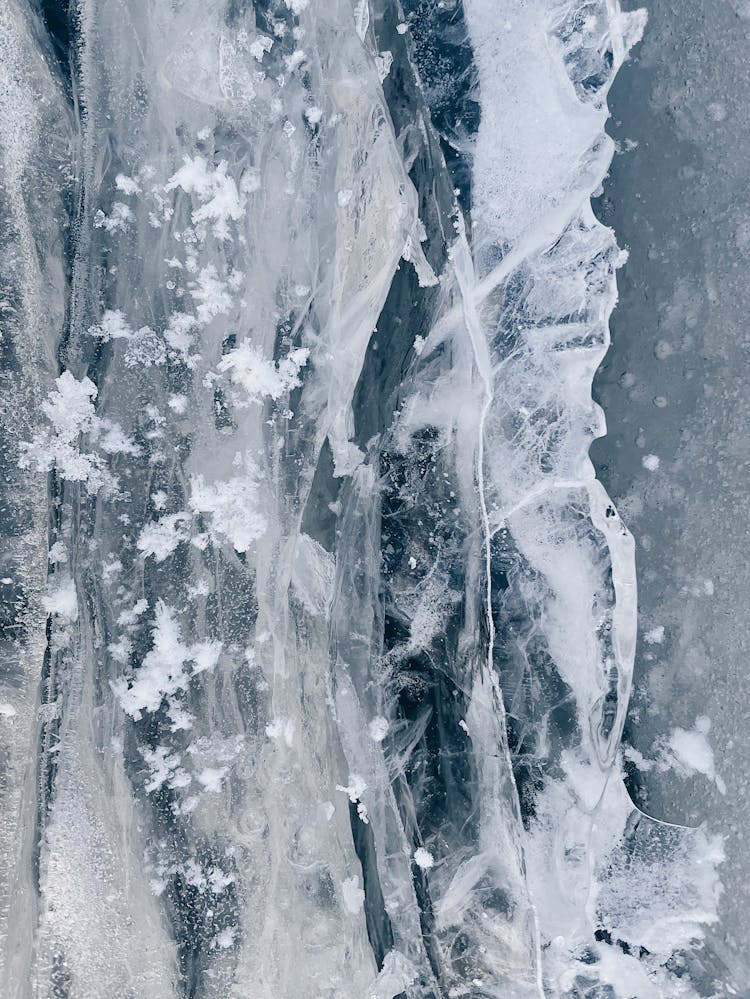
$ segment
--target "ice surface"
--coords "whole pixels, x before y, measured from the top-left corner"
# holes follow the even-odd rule
[[[716,918],[722,843],[702,831],[666,826],[635,810],[624,788],[620,745],[634,662],[636,597],[632,539],[593,472],[587,449],[605,427],[590,384],[606,349],[622,251],[590,209],[614,150],[604,131],[608,87],[645,21],[609,0],[466,1],[448,17],[421,4],[184,0],[179,4],[81,0],[67,26],[73,37],[68,77],[53,58],[52,21],[13,0],[4,8],[0,98],[8,251],[14,261],[5,381],[13,390],[8,420],[8,579],[18,590],[0,690],[0,734],[6,755],[0,835],[0,980],[7,996],[375,999],[608,995],[631,999],[694,994],[674,962]],[[703,721],[693,731],[675,728],[650,762],[721,781]],[[446,69],[444,87],[430,74],[430,59]]]

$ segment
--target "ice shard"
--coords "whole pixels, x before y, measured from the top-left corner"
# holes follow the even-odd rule
[[[397,999],[712,996],[689,972],[718,913],[722,837],[638,808],[627,793],[623,741],[636,650],[637,598],[633,539],[596,474],[588,450],[606,428],[591,382],[607,351],[623,251],[594,208],[616,147],[606,132],[609,86],[643,32],[647,16],[608,0],[69,0],[8,0],[0,13],[2,420],[3,637],[0,682],[0,991],[11,999]],[[671,733],[672,759],[704,759],[705,727]]]

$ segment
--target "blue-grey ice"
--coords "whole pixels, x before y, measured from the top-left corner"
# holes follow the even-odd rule
[[[631,692],[638,617],[634,540],[594,472],[588,449],[606,428],[590,386],[606,352],[624,251],[593,209],[614,154],[606,95],[647,19],[611,0],[70,0],[4,0],[0,10],[0,314],[2,325],[0,756],[0,993],[10,999],[682,999],[737,994],[690,976],[721,896],[722,837],[703,826],[672,825],[635,807],[625,785],[625,762],[640,755],[621,741]],[[676,768],[722,784],[707,718],[672,728],[644,768]],[[664,640],[653,622],[645,642]]]

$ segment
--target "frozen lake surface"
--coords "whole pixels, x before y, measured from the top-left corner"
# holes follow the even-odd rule
[[[70,0],[7,0],[0,9],[0,282],[1,361],[0,992],[11,999],[698,999],[748,994],[742,928],[748,905],[742,838],[747,816],[744,657],[747,531],[742,503],[747,471],[743,262],[750,246],[743,160],[734,147],[743,122],[742,58],[750,7],[687,0],[684,10],[624,11],[612,0]]]

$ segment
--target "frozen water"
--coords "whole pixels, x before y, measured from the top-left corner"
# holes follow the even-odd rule
[[[53,4],[9,0],[0,13],[0,151],[3,167],[3,592],[8,609],[0,676],[0,930],[2,994],[15,998],[404,999],[610,996],[620,999],[703,995],[685,970],[717,918],[723,845],[716,832],[664,822],[635,808],[624,785],[625,765],[724,784],[707,718],[669,727],[650,755],[621,745],[633,674],[637,606],[633,539],[596,476],[587,451],[606,428],[590,384],[607,350],[622,250],[591,208],[615,149],[605,130],[609,85],[646,24],[611,0],[466,0],[462,3],[274,0],[78,0],[66,16]],[[660,646],[666,628],[653,620],[645,641]],[[642,466],[657,476],[661,458],[647,453]]]

